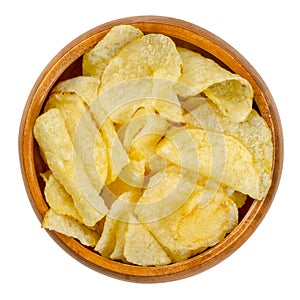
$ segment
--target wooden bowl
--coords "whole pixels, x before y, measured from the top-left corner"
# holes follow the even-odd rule
[[[36,82],[30,94],[26,104],[20,126],[19,139],[19,151],[21,168],[25,186],[32,206],[39,220],[42,220],[48,208],[43,195],[44,184],[38,174],[46,169],[39,154],[39,150],[33,135],[33,127],[36,119],[39,115],[53,85],[62,80],[76,76],[81,74],[81,65],[83,53],[92,47],[105,36],[111,27],[121,24],[131,24],[137,27],[145,33],[162,33],[172,38],[176,44],[198,52],[212,59],[233,72],[241,75],[251,83],[254,90],[254,104],[271,129],[275,151],[273,161],[272,185],[266,197],[261,201],[249,199],[239,212],[239,225],[220,243],[200,254],[185,261],[165,266],[153,267],[141,267],[110,260],[101,256],[89,248],[83,246],[76,240],[52,231],[48,231],[49,235],[68,253],[83,264],[101,273],[120,279],[136,282],[160,282],[180,279],[204,271],[220,262],[230,255],[244,243],[255,230],[262,220],[271,205],[279,183],[282,168],[283,154],[283,140],[280,119],[273,99],[266,85],[254,68],[234,49],[224,41],[204,29],[181,20],[166,17],[148,16],[140,16],[116,20],[99,26],[85,33],[77,38],[60,51],[46,67]]]

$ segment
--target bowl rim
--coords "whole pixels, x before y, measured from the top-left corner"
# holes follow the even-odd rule
[[[144,33],[159,32],[163,28],[164,34],[176,39],[182,39],[185,35],[185,41],[202,49],[232,68],[233,72],[241,74],[254,86],[254,98],[260,109],[261,114],[271,128],[274,148],[272,184],[266,197],[260,201],[254,200],[248,211],[235,229],[222,241],[213,247],[185,261],[165,266],[151,267],[143,267],[126,264],[105,258],[83,246],[76,240],[55,232],[46,230],[55,241],[59,245],[70,255],[91,269],[115,278],[133,282],[142,282],[147,283],[171,281],[185,278],[204,271],[218,264],[235,251],[251,236],[263,219],[271,205],[280,181],[283,163],[283,134],[279,114],[271,93],[263,80],[258,73],[246,59],[236,50],[223,40],[207,30],[191,23],[178,19],[160,16],[134,16],[115,20],[105,23],[87,31],[76,38],[63,48],[49,63],[44,69],[36,81],[28,97],[23,113],[19,130],[19,156],[21,171],[26,191],[32,207],[40,222],[48,208],[43,197],[41,190],[36,188],[38,184],[37,175],[35,171],[34,154],[35,143],[32,130],[35,119],[39,114],[43,104],[51,88],[71,63],[75,62],[83,53],[94,45],[115,25],[130,24],[143,29]]]

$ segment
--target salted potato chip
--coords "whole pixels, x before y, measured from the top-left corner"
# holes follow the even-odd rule
[[[99,195],[97,191],[93,186],[91,181],[85,171],[82,161],[74,149],[62,115],[59,109],[54,108],[49,110],[37,118],[34,127],[34,135],[39,145],[44,158],[54,177],[63,185],[66,190],[72,197],[76,208],[81,217],[84,224],[88,226],[93,226],[104,217],[107,211],[104,201]]]
[[[110,257],[114,250],[116,243],[116,237],[119,226],[123,226],[122,223],[127,224],[128,222],[128,214],[132,212],[134,208],[134,203],[137,199],[137,195],[131,192],[126,192],[121,195],[112,205],[106,217],[102,234],[95,248],[95,251],[99,252],[102,256],[106,257]]]
[[[76,209],[72,198],[67,192],[63,186],[62,186],[54,177],[49,170],[45,173],[41,174],[41,175],[45,182],[45,187],[44,192],[45,198],[50,207],[54,210],[57,214],[64,215],[71,217],[81,222],[82,220]]]
[[[247,80],[236,74],[230,72],[221,67],[212,60],[208,59],[197,53],[183,48],[177,48],[183,62],[183,72],[178,84],[176,86],[176,90],[179,95],[183,97],[194,96],[202,92],[206,94],[219,108],[223,114],[235,122],[240,122],[246,119],[250,112],[251,112],[253,100],[253,91],[251,86]]]
[[[146,77],[140,77],[121,82],[105,90],[101,86],[99,96],[90,105],[90,109],[96,116],[103,111],[114,123],[121,124],[126,124],[140,108],[144,108],[149,111],[153,110],[165,119],[180,123],[183,122],[182,109],[176,93],[172,88],[174,81],[162,78]]]
[[[107,178],[105,183],[109,184],[115,180],[118,176],[121,171],[129,162],[128,156],[121,143],[112,121],[109,116],[105,111],[99,98],[95,98],[97,99],[89,103],[89,109],[98,127],[102,133],[107,148],[108,162],[108,173]]]
[[[173,163],[210,178],[233,189],[248,195],[255,199],[262,199],[261,188],[262,183],[260,175],[256,170],[253,156],[249,150],[236,138],[216,132],[208,131],[201,129],[174,129],[159,143],[156,152],[166,159]]]
[[[207,99],[205,100],[199,99],[199,106],[184,116],[187,126],[191,128],[202,128],[206,130],[220,132],[234,137],[238,139],[246,146],[253,156],[256,170],[260,175],[261,181],[259,194],[260,194],[259,199],[263,198],[268,191],[271,184],[272,163],[273,157],[273,148],[271,132],[268,126],[262,117],[253,109],[245,121],[239,123],[233,122],[223,115],[215,104]]]
[[[119,135],[124,146],[125,150],[129,152],[129,157],[134,159],[139,160],[149,159],[155,152],[156,145],[162,137],[166,133],[167,129],[170,125],[166,120],[155,114],[142,114],[144,115],[135,116],[126,126],[122,127],[119,131]]]
[[[83,71],[83,75],[94,76],[100,78],[104,70],[110,61],[125,45],[138,38],[144,34],[138,29],[130,25],[120,25],[112,28],[106,35],[103,39],[99,41],[95,47],[85,53],[83,57],[83,62],[82,67]]]
[[[75,220],[67,216],[61,215],[56,213],[51,207],[47,212],[43,220],[42,225],[43,228],[50,229],[68,236],[77,239],[84,245],[94,247],[97,243],[99,239],[99,234],[95,231],[89,228]]]
[[[90,76],[78,76],[73,78],[65,80],[60,82],[53,88],[52,93],[59,92],[65,92],[74,93],[81,97],[83,101],[87,104],[91,103],[98,95],[99,91],[100,81],[98,78]]]
[[[73,92],[66,92],[57,90],[52,92],[45,107],[45,112],[51,108],[58,108],[63,116],[66,126],[72,140],[72,142],[77,153],[80,157],[83,163],[87,173],[95,189],[100,192],[108,176],[108,159],[107,148],[102,135],[96,126],[88,110],[86,109],[80,96]]]
[[[167,165],[166,169],[158,172],[150,178],[148,183],[144,190],[142,197],[140,198],[135,211],[143,211],[143,222],[151,222],[165,217],[171,214],[184,204],[193,191],[194,187],[197,182],[197,178],[193,172],[190,172],[185,169],[181,169],[173,165]]]
[[[161,34],[148,34],[133,41],[120,50],[110,61],[103,73],[101,80],[101,84],[100,88],[102,92],[121,83],[135,79],[150,77],[159,78],[177,82],[181,74],[182,62],[174,43],[170,38]]]
[[[152,201],[146,192],[140,199],[135,210],[138,218],[142,223],[154,236],[164,248],[173,262],[180,261],[186,259],[192,255],[203,251],[208,247],[212,246],[224,238],[225,234],[231,231],[237,225],[238,215],[237,209],[235,203],[223,193],[220,191],[213,190],[209,193],[210,198],[208,202],[206,198],[208,194],[206,187],[198,184],[194,184],[193,192],[187,198],[184,203],[175,210],[172,213],[152,221],[149,220],[149,214],[157,209],[153,206],[146,205]],[[159,203],[155,202],[151,202],[157,205],[160,211]]]
[[[132,214],[130,217],[125,237],[124,252],[124,256],[127,261],[134,264],[144,266],[152,266],[165,265],[171,263],[171,260],[160,244],[156,240],[152,235]]]

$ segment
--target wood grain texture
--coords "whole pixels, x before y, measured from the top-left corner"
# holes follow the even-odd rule
[[[101,256],[92,250],[83,246],[75,240],[58,233],[47,231],[50,235],[66,252],[85,265],[97,271],[112,277],[133,282],[161,282],[181,279],[206,270],[222,261],[240,247],[256,229],[266,214],[272,202],[280,180],[283,160],[283,138],[279,115],[275,104],[270,92],[261,77],[245,58],[223,40],[204,29],[181,20],[166,17],[148,16],[140,16],[116,20],[99,26],[85,33],[74,40],[58,53],[45,68],[36,82],[28,98],[20,125],[19,138],[19,153],[21,169],[27,193],[31,204],[40,222],[48,209],[43,194],[43,183],[40,179],[39,173],[44,171],[46,167],[39,154],[38,148],[33,136],[33,127],[36,119],[39,115],[53,85],[59,81],[79,75],[81,71],[81,63],[83,53],[94,46],[108,31],[112,26],[123,24],[131,24],[139,28],[145,33],[162,33],[170,37],[179,45],[199,52],[203,55],[213,59],[220,64],[233,72],[240,74],[250,82],[254,90],[254,101],[262,116],[271,128],[274,146],[274,153],[272,181],[272,185],[267,196],[261,201],[255,201],[248,199],[247,204],[240,212],[240,223],[222,242],[200,254],[185,261],[166,266],[154,267],[139,267],[110,260]]]

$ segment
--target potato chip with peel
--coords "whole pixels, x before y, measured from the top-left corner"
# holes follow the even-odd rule
[[[134,79],[150,77],[159,78],[176,82],[181,75],[182,61],[174,43],[169,37],[161,34],[149,34],[137,39],[128,44],[123,48],[112,58],[102,74],[100,89],[101,93],[123,82],[127,82]]]
[[[129,262],[137,265],[146,266],[153,266],[166,265],[172,262],[171,260],[160,244],[156,240],[152,235],[134,216],[135,215],[130,215],[130,217],[127,229],[125,236],[124,255],[125,259]]]
[[[60,110],[53,108],[38,117],[36,120],[34,128],[34,135],[39,145],[44,158],[53,175],[64,187],[73,199],[75,207],[82,218],[83,223],[88,226],[93,226],[105,216],[107,211],[104,201],[99,195],[97,191],[93,186],[84,168],[82,161],[74,149],[73,145]]]
[[[203,92],[218,106],[222,113],[234,122],[240,122],[246,119],[250,112],[251,112],[253,100],[253,90],[248,81],[237,74],[234,74],[226,70],[210,59],[208,59],[197,53],[183,48],[177,48],[183,62],[183,72],[178,84],[174,88],[180,96],[185,97],[194,96],[202,92]]]
[[[72,237],[80,241],[80,243],[87,246],[94,247],[97,243],[100,237],[98,233],[77,221],[67,216],[61,215],[57,213],[51,208],[47,212],[42,223],[42,227],[51,230],[61,233],[67,236]]]
[[[156,151],[167,160],[177,165],[212,179],[242,193],[250,195],[253,199],[261,199],[261,178],[255,167],[254,157],[250,151],[236,138],[216,132],[208,131],[201,129],[190,129],[179,128],[173,130],[159,143]]]
[[[101,133],[100,133],[91,117],[90,112],[86,109],[80,96],[72,92],[53,91],[45,107],[45,112],[51,108],[55,108],[59,109],[64,119],[68,131],[72,140],[75,150],[80,157],[83,163],[87,173],[95,189],[100,192],[107,178],[108,168],[108,159],[107,148]]]
[[[259,194],[261,195],[259,199],[263,198],[267,193],[271,184],[273,153],[273,147],[271,131],[262,117],[253,109],[245,121],[239,123],[233,122],[223,115],[215,104],[208,100],[203,101],[199,101],[200,105],[189,113],[185,115],[186,125],[190,128],[202,128],[206,130],[220,132],[234,137],[240,140],[248,149],[252,154],[254,159],[255,167],[260,175],[261,181]]]
[[[57,214],[64,215],[71,217],[77,220],[82,223],[82,219],[75,208],[73,200],[71,196],[67,193],[65,189],[53,176],[49,170],[45,173],[41,174],[42,177],[45,182],[45,186],[44,193],[46,201],[49,205]]]
[[[135,203],[137,199],[138,195],[132,192],[127,192],[119,196],[117,200],[113,203],[106,217],[102,234],[94,250],[98,252],[103,256],[109,258],[113,252],[116,244],[116,237],[119,226],[123,226],[122,223],[127,224],[128,222],[128,214],[132,212],[134,208]]]
[[[53,88],[52,93],[59,92],[64,92],[75,93],[82,98],[82,99],[87,105],[93,101],[98,95],[100,83],[100,81],[98,78],[90,76],[79,76],[60,82]]]
[[[120,25],[112,28],[106,35],[103,39],[99,41],[95,47],[85,53],[83,57],[83,62],[82,67],[83,71],[83,75],[94,76],[100,79],[104,70],[114,56],[127,44],[134,40],[143,36],[143,33],[138,29],[130,25]]]

